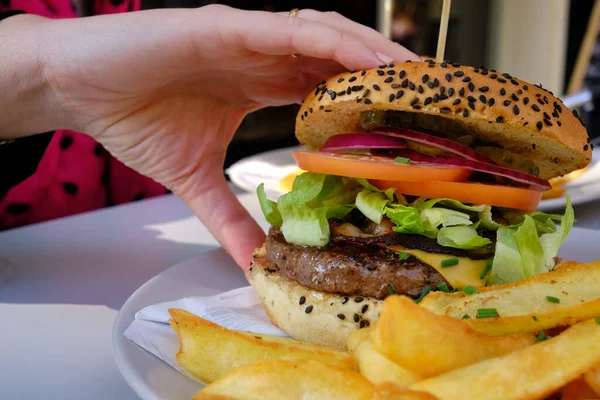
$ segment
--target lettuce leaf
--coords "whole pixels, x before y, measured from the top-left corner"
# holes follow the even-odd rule
[[[521,256],[517,242],[515,238],[515,228],[501,226],[497,231],[497,236],[495,250],[495,254],[492,265],[489,281],[492,284],[500,284],[519,281],[525,279],[525,274],[522,267]]]
[[[437,242],[442,246],[468,250],[482,247],[491,243],[489,239],[479,236],[475,228],[471,226],[453,226],[451,227],[444,227],[440,229],[437,238]]]
[[[389,200],[385,193],[379,192],[374,192],[368,189],[363,189],[356,197],[356,208],[361,211],[364,215],[372,221],[378,224],[381,223],[385,210],[386,205],[388,204]]]
[[[575,220],[574,215],[574,211],[572,207],[569,194],[566,197],[566,203],[565,212],[561,219],[560,226],[558,230],[552,233],[545,233],[540,238],[540,242],[543,249],[546,268],[552,268],[554,265],[554,258],[557,254],[562,243],[565,240],[573,226]]]
[[[264,185],[262,182],[257,189],[257,195],[261,209],[264,215],[267,222],[272,226],[281,227],[282,223],[282,217],[278,210],[276,203],[268,199],[264,190]]]

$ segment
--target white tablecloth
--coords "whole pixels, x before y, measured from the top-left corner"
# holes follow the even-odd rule
[[[193,222],[190,210],[173,195],[158,198],[0,233],[0,263],[11,265],[15,272],[11,281],[0,284],[0,399],[44,399],[135,400],[136,396],[120,375],[112,358],[111,335],[113,320],[124,301],[141,285],[160,271],[217,245],[215,240],[199,222]],[[592,203],[576,208],[577,226],[600,229],[600,203]],[[248,193],[238,197],[262,226],[266,228],[254,194]]]

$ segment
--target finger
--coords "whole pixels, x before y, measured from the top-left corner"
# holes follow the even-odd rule
[[[248,212],[240,203],[231,190],[223,175],[212,179],[216,182],[207,182],[212,184],[202,186],[211,187],[192,199],[184,199],[196,215],[241,268],[245,271],[249,268],[254,250],[262,245],[265,239],[265,233]]]
[[[398,62],[407,60],[420,61],[420,58],[415,54],[397,43],[389,40],[376,30],[351,20],[336,12],[321,12],[310,9],[303,9],[296,14],[296,18],[300,18],[321,24],[329,26],[337,30],[354,36],[363,43],[375,51],[376,54],[381,61],[387,63],[394,61]],[[288,14],[280,13],[283,17]]]
[[[338,30],[329,26],[300,18],[291,19],[278,14],[259,11],[251,11],[233,10],[224,8],[222,12],[216,12],[214,22],[218,26],[211,31],[219,32],[219,42],[222,47],[242,47],[253,52],[276,55],[288,55],[295,53],[305,56],[337,61],[347,69],[353,69],[374,68],[382,63],[373,50],[347,32]]]

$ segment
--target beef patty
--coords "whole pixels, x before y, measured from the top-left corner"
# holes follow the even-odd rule
[[[393,288],[394,292],[415,298],[420,295],[426,286],[435,287],[447,281],[433,268],[413,256],[401,260],[398,253],[373,243],[362,243],[358,241],[351,243],[338,243],[332,242],[323,248],[290,244],[286,242],[279,228],[271,227],[266,242],[266,250],[268,259],[274,269],[278,269],[282,275],[312,289],[349,296],[368,296],[382,299],[389,295],[389,287]]]

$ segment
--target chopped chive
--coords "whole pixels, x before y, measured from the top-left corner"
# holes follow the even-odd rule
[[[538,320],[536,316],[532,316],[533,320],[537,322]]]
[[[466,315],[463,315],[462,319],[470,319],[471,318],[468,314],[464,314]]]
[[[550,296],[546,296],[547,301],[553,303],[560,303],[560,299],[556,297]]]
[[[551,338],[551,336],[547,336],[544,331],[540,331],[537,336],[537,342],[541,342],[547,340]]]
[[[498,317],[499,315],[496,309],[494,308],[482,308],[477,310],[477,313],[476,318],[480,319],[481,318],[489,318]]]
[[[438,290],[439,290],[446,293],[450,293],[450,290],[445,282],[443,283],[442,283],[437,286]]]
[[[457,265],[459,262],[458,258],[455,257],[453,258],[446,259],[441,261],[441,265],[443,269],[444,268],[452,266]]]
[[[388,291],[390,295],[394,295],[395,293],[395,291],[392,285],[393,284],[388,284],[387,287]]]
[[[470,285],[463,288],[463,292],[464,292],[468,295],[472,295],[479,292],[478,291],[478,290]]]
[[[480,279],[485,279],[485,278],[489,272],[492,266],[493,260],[493,258],[491,258],[486,261],[486,265],[480,276]]]
[[[396,157],[395,160],[395,162],[406,164],[408,164],[410,161],[410,159],[403,157]]]
[[[419,303],[422,301],[425,296],[427,296],[431,290],[432,289],[428,286],[426,286],[423,291],[419,297],[413,301],[418,304]]]
[[[595,320],[596,323],[600,325],[600,317],[596,317]]]
[[[492,248],[492,245],[490,244],[488,244],[483,246],[485,247],[483,248],[490,249]]]
[[[405,253],[397,253],[400,259],[405,260],[409,258],[409,255]]]

